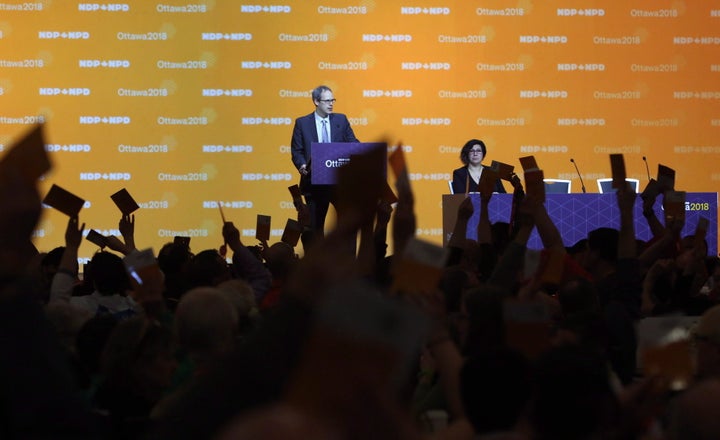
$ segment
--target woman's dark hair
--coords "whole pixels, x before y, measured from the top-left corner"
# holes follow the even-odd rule
[[[476,139],[471,139],[465,143],[461,150],[460,155],[460,159],[463,164],[466,165],[469,163],[469,152],[474,145],[480,145],[484,158],[486,155],[486,147],[483,141]]]

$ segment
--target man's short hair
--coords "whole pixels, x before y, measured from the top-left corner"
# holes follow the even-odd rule
[[[332,91],[328,86],[324,85],[318,85],[312,92],[312,97],[313,101],[319,101],[321,98],[321,94],[326,91],[328,91],[332,92]]]
[[[96,289],[102,295],[122,294],[130,288],[130,281],[124,265],[123,260],[119,256],[109,252],[102,251],[95,254],[90,263],[90,273]]]
[[[609,262],[617,262],[618,247],[619,231],[613,228],[601,227],[589,232],[588,237],[588,250],[597,252],[600,258]]]
[[[223,350],[232,346],[237,331],[238,319],[237,312],[233,305],[219,289],[212,287],[200,287],[191,290],[184,295],[179,302],[175,316],[176,331],[179,344],[191,353],[201,353],[206,354],[219,353]]]

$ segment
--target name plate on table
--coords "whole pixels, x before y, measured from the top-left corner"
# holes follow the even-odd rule
[[[337,169],[350,162],[351,155],[359,155],[378,148],[382,148],[387,152],[387,143],[312,143],[311,148],[311,160],[310,164],[311,172],[311,183],[315,185],[331,185],[337,183]],[[387,161],[383,161],[383,168],[378,170],[385,178],[387,174]]]

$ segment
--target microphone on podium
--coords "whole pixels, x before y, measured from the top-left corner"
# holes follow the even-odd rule
[[[581,188],[583,193],[586,193],[586,189],[582,178],[577,165],[573,158],[570,158],[570,160],[573,164],[575,168],[581,184]]]

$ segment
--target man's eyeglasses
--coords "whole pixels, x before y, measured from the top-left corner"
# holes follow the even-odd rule
[[[319,100],[320,102],[327,103],[334,103],[338,100],[334,99],[326,99],[322,100],[323,99]]]

